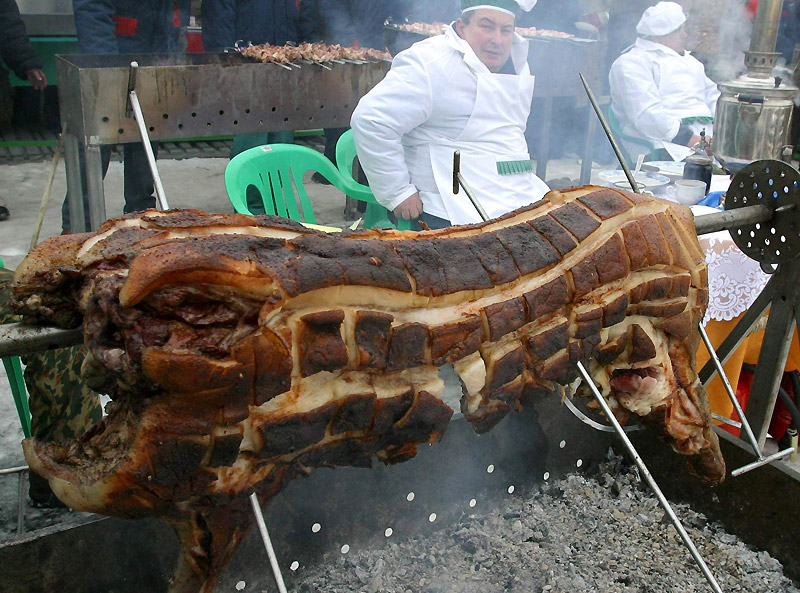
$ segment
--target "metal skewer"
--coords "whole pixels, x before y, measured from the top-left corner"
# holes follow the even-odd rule
[[[65,329],[52,327],[34,326],[21,323],[0,324],[0,358],[17,355],[21,355],[79,344],[83,342],[83,328]]]
[[[758,445],[758,441],[734,392],[725,372],[721,362],[702,324],[698,324],[701,337],[720,378],[723,383],[725,390],[735,409],[740,419],[740,425],[744,430],[750,445],[757,456],[758,460],[732,471],[731,475],[735,477],[789,455],[795,452],[795,448],[791,447],[771,455],[765,456]]]
[[[619,436],[623,441],[629,453],[637,465],[641,473],[661,504],[687,548],[698,565],[712,589],[717,593],[722,593],[720,586],[711,572],[668,501],[660,489],[622,427],[614,415],[608,404],[600,393],[591,377],[581,362],[577,362],[577,367],[584,380],[590,388],[596,400]]]
[[[24,477],[25,473],[30,470],[28,466],[19,466],[10,468],[0,469],[0,476],[17,474],[18,480],[18,493],[17,530],[17,534],[23,534],[25,527],[26,496],[24,488],[25,484]]]
[[[484,222],[490,219],[477,199],[474,196],[468,187],[460,171],[460,151],[455,151],[454,154],[453,177],[453,190],[454,194],[459,194],[459,187],[463,189],[465,193],[476,209]]]
[[[169,209],[160,175],[157,168],[155,156],[152,147],[142,111],[135,88],[136,74],[138,63],[134,61],[130,64],[129,83],[129,97],[130,107],[138,126],[153,179],[158,207],[161,211]]]
[[[282,575],[267,529],[258,499],[257,495],[254,491],[249,497],[257,522],[260,534],[266,549],[267,553],[279,593],[287,593],[287,591]]]
[[[597,116],[606,135],[631,187],[632,191],[637,192],[637,186],[634,178],[616,141],[608,123],[590,87],[583,74],[579,73],[580,78],[586,91],[589,100]]]

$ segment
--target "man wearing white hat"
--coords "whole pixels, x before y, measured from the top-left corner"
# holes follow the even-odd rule
[[[455,23],[447,26],[444,34],[419,42],[397,55],[387,76],[360,101],[352,117],[351,124],[360,162],[378,201],[402,218],[411,219],[419,217],[431,228],[478,222],[481,216],[463,192],[453,193],[453,153],[461,151],[461,169],[468,184],[489,217],[495,217],[540,199],[549,188],[533,173],[524,135],[532,98],[534,81],[527,64],[528,42],[514,32],[516,13],[522,8],[529,10],[537,0],[461,0],[462,13]]]
[[[667,151],[673,160],[680,161],[693,152],[691,148],[700,138],[699,133],[704,128],[709,139],[713,133],[712,123],[717,99],[720,93],[715,83],[706,76],[703,65],[686,51],[685,45],[688,37],[685,28],[686,16],[678,3],[662,1],[646,10],[637,25],[638,37],[634,45],[613,63],[609,76],[613,114],[619,122],[623,136],[644,140],[643,144],[622,140],[632,156],[647,151],[647,145]]]

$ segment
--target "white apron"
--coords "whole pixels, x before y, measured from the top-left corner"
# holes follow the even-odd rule
[[[431,144],[430,151],[434,179],[452,225],[480,222],[482,218],[462,189],[457,195],[453,193],[453,156],[456,149],[461,151],[461,171],[466,183],[489,217],[493,218],[540,199],[550,189],[530,169],[530,159],[524,137],[524,131],[533,97],[534,79],[526,66],[520,74],[477,73],[477,94],[474,108],[465,128],[451,144]],[[507,171],[519,170],[527,165],[528,171],[502,175],[498,173],[498,163],[508,163],[500,167]]]
[[[695,89],[704,87],[705,79],[704,71],[699,73],[699,78],[697,68],[687,68],[683,55],[659,61],[660,72],[659,93],[666,104],[673,104],[670,108],[671,114],[677,117],[686,118],[698,115],[698,106],[696,102],[688,102],[683,100],[684,89]],[[654,144],[656,148],[665,148],[675,161],[681,161],[694,152],[690,147],[670,142],[656,142]],[[707,138],[713,137],[713,123],[693,123],[689,125],[694,135],[705,129]]]

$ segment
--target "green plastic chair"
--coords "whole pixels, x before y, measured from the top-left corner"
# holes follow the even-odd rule
[[[641,147],[646,150],[647,156],[645,160],[656,160],[655,148],[651,143],[644,139],[624,134],[621,130],[622,127],[618,120],[613,108],[609,106],[607,117],[609,126],[616,137]],[[620,148],[626,161],[629,166],[634,166],[635,162],[624,146],[620,145]]]
[[[340,174],[354,184],[363,189],[372,193],[369,187],[360,183],[354,179],[352,174],[354,161],[357,155],[353,134],[351,129],[350,129],[340,136],[336,146],[336,162]],[[392,226],[400,230],[415,230],[413,221],[405,219],[397,218],[397,224]],[[372,205],[373,215],[377,218],[384,218],[388,221],[388,210],[379,204]],[[365,226],[375,226],[366,224],[366,222],[370,214],[370,206],[368,205],[365,217]]]
[[[31,435],[31,420],[24,377],[19,356],[2,357],[2,361],[7,375],[24,436],[29,439]],[[4,267],[2,260],[0,258],[0,267]]]
[[[316,150],[303,146],[291,144],[270,144],[245,150],[230,161],[225,170],[225,184],[229,199],[237,213],[252,214],[247,203],[248,188],[253,187],[260,195],[266,213],[281,216],[302,222],[317,224],[313,208],[303,184],[304,174],[309,171],[319,172],[338,189],[350,197],[368,203],[363,225],[367,228],[394,228],[383,209],[376,201],[369,188],[343,176],[330,160]]]

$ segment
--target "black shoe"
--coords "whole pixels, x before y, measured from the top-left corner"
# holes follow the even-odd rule
[[[66,508],[66,505],[57,498],[52,491],[47,480],[32,472],[29,472],[29,495],[31,506],[38,509],[57,508]]]
[[[319,172],[315,172],[312,176],[312,181],[313,181],[320,184],[327,185],[332,185],[332,183],[325,177]]]
[[[0,221],[2,221],[6,220],[10,217],[10,213],[8,208],[4,205],[0,205]]]

